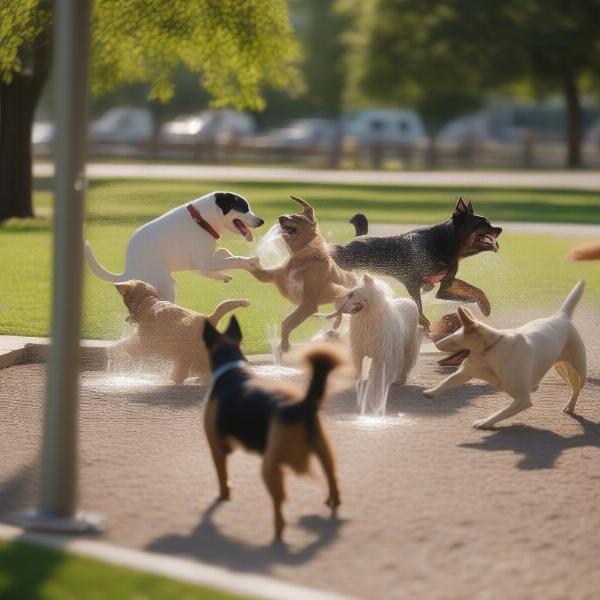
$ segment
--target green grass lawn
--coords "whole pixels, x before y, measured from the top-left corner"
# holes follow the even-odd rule
[[[281,213],[294,211],[296,205],[287,198],[290,193],[303,196],[314,205],[323,232],[340,241],[350,239],[354,232],[346,220],[358,210],[365,212],[372,222],[401,223],[432,223],[448,218],[457,194],[466,190],[300,184],[296,183],[157,181],[101,180],[91,182],[87,204],[86,234],[98,259],[106,268],[118,272],[122,270],[127,240],[137,227],[176,205],[214,189],[232,189],[246,196],[257,213],[265,219],[268,227]],[[515,311],[521,306],[551,306],[557,303],[579,277],[584,276],[590,281],[586,302],[600,301],[600,266],[567,264],[563,258],[569,247],[582,240],[513,234],[508,226],[500,239],[500,254],[488,253],[463,261],[458,275],[487,291],[495,312]],[[0,226],[0,333],[42,336],[49,334],[51,267],[51,221],[46,217],[21,222],[12,221]],[[203,312],[211,312],[217,302],[229,298],[248,298],[253,306],[239,311],[245,335],[246,351],[253,352],[268,350],[269,333],[289,310],[289,306],[271,286],[257,282],[245,271],[231,271],[234,280],[226,285],[187,273],[177,274],[179,304]],[[600,206],[594,193],[557,191],[489,190],[467,190],[478,213],[500,220],[600,223]],[[82,332],[84,338],[114,338],[122,334],[126,312],[113,286],[94,277],[86,267],[85,298]],[[35,196],[36,206],[42,216],[51,212],[51,198],[47,181],[40,181]],[[234,253],[249,255],[253,248],[238,236],[226,234],[221,243]],[[296,331],[293,340],[304,339],[319,327],[315,319]]]
[[[232,600],[238,597],[217,591],[185,584],[161,577],[110,565],[94,560],[18,542],[0,542],[0,599],[5,600],[207,600]]]

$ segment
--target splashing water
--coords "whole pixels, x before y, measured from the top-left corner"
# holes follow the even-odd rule
[[[285,261],[289,256],[288,248],[282,237],[281,227],[276,223],[268,230],[266,234],[259,239],[254,250],[254,255],[258,257],[263,268],[275,268]]]
[[[376,417],[385,417],[387,401],[390,385],[387,381],[385,364],[382,364],[378,367],[374,366],[371,357],[365,357],[363,360],[362,370],[356,385],[358,408],[361,416],[368,415]]]

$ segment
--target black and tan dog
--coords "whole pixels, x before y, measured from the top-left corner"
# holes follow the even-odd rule
[[[208,349],[212,366],[212,387],[205,411],[205,428],[217,473],[221,500],[228,500],[230,495],[226,461],[235,444],[241,444],[245,449],[263,454],[262,476],[274,504],[275,539],[281,539],[284,526],[282,507],[285,496],[283,470],[286,465],[299,474],[308,472],[310,456],[314,453],[320,461],[328,482],[329,494],[326,502],[333,510],[341,503],[337,484],[333,454],[318,415],[329,373],[342,362],[333,348],[322,345],[305,355],[312,368],[312,378],[303,399],[296,390],[259,381],[253,374],[240,348],[242,333],[234,315],[224,335],[220,333],[207,321],[204,329],[203,338]]]
[[[358,237],[348,243],[333,246],[331,256],[342,269],[359,269],[396,278],[403,284],[419,308],[420,322],[429,331],[430,323],[423,313],[421,298],[421,288],[428,291],[437,283],[441,283],[436,297],[442,299],[469,302],[476,302],[484,315],[488,316],[492,309],[485,293],[480,289],[456,277],[460,260],[484,251],[499,251],[497,239],[503,230],[499,227],[494,227],[487,218],[474,214],[472,203],[459,198],[454,211],[450,218],[444,222],[410,231],[402,235],[386,237],[367,237],[368,223],[365,215],[355,215],[351,221],[355,226]],[[448,320],[439,324],[435,333],[436,337],[452,333],[440,330],[456,328],[456,323]]]

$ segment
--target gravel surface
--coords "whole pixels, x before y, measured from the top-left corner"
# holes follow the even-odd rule
[[[92,371],[82,371],[80,464],[82,507],[105,514],[110,527],[103,538],[118,544],[197,559],[236,570],[269,574],[287,580],[368,599],[391,598],[572,599],[597,598],[600,587],[600,377],[600,327],[594,317],[577,320],[588,346],[590,378],[577,407],[578,416],[570,417],[560,412],[569,391],[552,371],[534,396],[534,407],[489,432],[472,430],[471,423],[499,408],[507,399],[481,383],[473,383],[434,401],[423,398],[420,391],[443,375],[431,358],[421,358],[410,385],[392,390],[385,421],[355,418],[355,397],[350,391],[335,393],[325,406],[324,417],[336,452],[343,505],[334,520],[324,505],[325,484],[318,468],[312,478],[287,477],[286,545],[271,546],[272,524],[271,505],[260,478],[258,457],[239,452],[230,459],[232,502],[215,505],[216,481],[201,423],[204,387],[196,384],[164,385],[141,378],[130,380]],[[45,366],[23,365],[0,371],[0,514],[33,505],[37,488]]]

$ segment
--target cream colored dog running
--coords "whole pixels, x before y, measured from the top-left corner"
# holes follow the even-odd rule
[[[361,283],[336,301],[336,311],[327,318],[339,317],[342,313],[351,315],[349,336],[351,345],[356,378],[361,381],[364,361],[367,357],[372,359],[365,390],[366,408],[386,405],[380,403],[380,391],[389,387],[393,383],[404,384],[418,357],[422,329],[418,326],[419,312],[415,302],[407,298],[395,299],[391,289],[382,281],[376,280],[366,273]]]
[[[553,365],[572,390],[570,399],[563,412],[572,413],[586,378],[586,352],[581,338],[571,321],[573,313],[583,293],[585,285],[583,279],[574,288],[567,297],[560,310],[550,317],[534,320],[517,329],[499,330],[478,321],[469,310],[461,307],[457,311],[462,325],[461,329],[436,343],[437,347],[443,351],[454,352],[465,349],[470,351],[469,356],[457,371],[442,381],[436,387],[423,391],[426,397],[433,398],[445,391],[463,384],[473,378],[481,379],[508,393],[514,399],[508,406],[486,418],[475,422],[474,428],[491,428],[500,421],[515,415],[531,406],[530,394],[537,390],[540,381]]]

